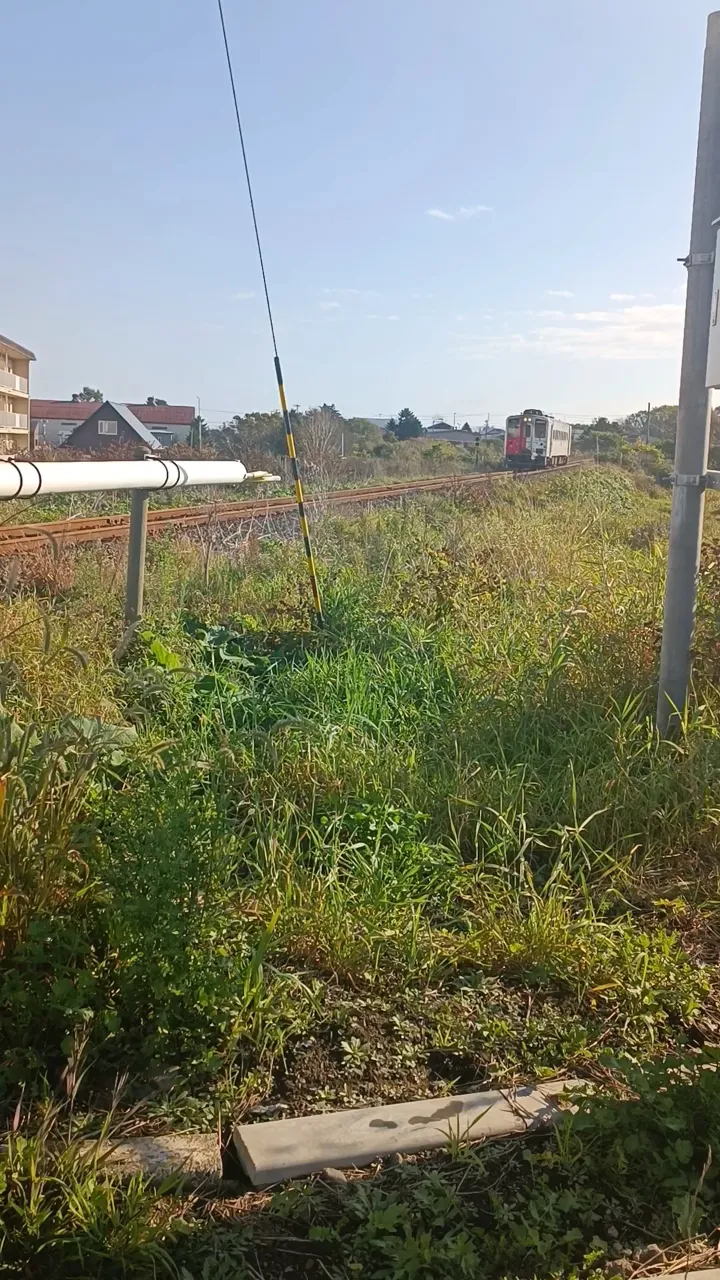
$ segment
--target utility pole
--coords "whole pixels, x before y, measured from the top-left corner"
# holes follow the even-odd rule
[[[198,422],[197,445],[198,449],[202,447],[202,435],[201,412],[200,396],[197,396],[197,414]]]
[[[149,501],[149,492],[145,490],[132,491],[131,502],[130,525],[126,588],[125,615],[125,625],[130,626],[141,618],[143,612],[147,524]]]
[[[691,670],[691,658],[702,533],[712,393],[705,387],[713,284],[713,266],[716,234],[712,224],[720,214],[720,11],[709,15],[704,63],[690,245],[690,253],[685,261],[688,277],[675,458],[675,464],[657,708],[657,725],[661,735],[673,728],[686,709]]]

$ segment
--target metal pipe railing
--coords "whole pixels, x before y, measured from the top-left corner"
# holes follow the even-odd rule
[[[143,609],[145,553],[149,493],[193,486],[236,485],[251,480],[270,482],[281,478],[264,471],[250,473],[240,461],[186,461],[150,457],[140,460],[48,462],[0,460],[0,499],[32,498],[42,494],[62,494],[107,491],[132,491],[125,611],[126,625],[138,622]]]
[[[12,459],[0,460],[0,499],[34,497],[41,493],[55,494],[145,489],[151,491],[200,486],[243,484],[247,480],[269,481],[280,479],[267,472],[249,472],[240,461],[187,461],[151,457],[141,460],[45,462],[16,461]]]

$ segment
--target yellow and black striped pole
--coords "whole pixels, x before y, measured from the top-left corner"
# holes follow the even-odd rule
[[[275,354],[274,361],[285,432],[287,449],[291,464],[300,524],[310,579],[317,621],[321,626],[323,623],[322,604],[305,508],[303,490],[299,470],[291,419],[287,405],[279,356]]]
[[[317,622],[323,624],[322,605],[306,515],[291,420],[287,407],[268,285],[244,137],[239,108],[231,55],[228,41],[222,0],[218,0],[218,8],[226,59],[247,187],[254,232],[273,347],[275,368],[285,431],[288,454],[291,462],[300,523],[311,584]]]

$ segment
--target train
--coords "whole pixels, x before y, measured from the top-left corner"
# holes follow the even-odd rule
[[[508,417],[506,421],[504,458],[505,466],[514,470],[527,469],[538,469],[566,465],[570,456],[572,441],[572,428],[569,424],[535,409],[526,409],[521,414]]]

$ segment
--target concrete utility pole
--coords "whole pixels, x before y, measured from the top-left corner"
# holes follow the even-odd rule
[[[675,459],[675,464],[657,709],[657,726],[664,735],[686,710],[691,670],[691,657],[702,533],[712,393],[705,387],[713,284],[713,267],[716,233],[712,223],[720,214],[720,11],[709,15],[704,63],[690,248],[687,260],[688,278]]]
[[[126,588],[125,621],[126,627],[138,621],[143,613],[148,508],[149,504],[149,492],[145,490],[137,490],[132,493],[131,500],[130,529]]]

